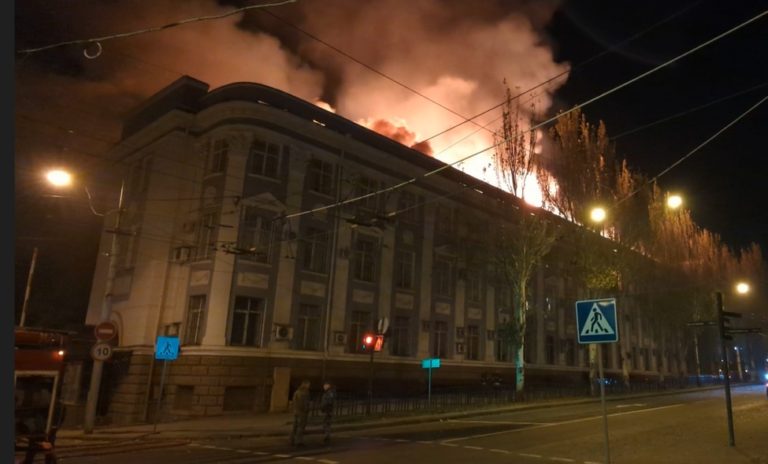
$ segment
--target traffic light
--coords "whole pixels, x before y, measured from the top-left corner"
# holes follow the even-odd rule
[[[732,340],[731,326],[731,322],[729,318],[741,318],[742,315],[739,313],[724,311],[719,304],[718,311],[718,319],[721,338],[724,340]]]
[[[376,339],[376,338],[373,334],[365,334],[362,338],[362,350],[367,351],[373,350]]]

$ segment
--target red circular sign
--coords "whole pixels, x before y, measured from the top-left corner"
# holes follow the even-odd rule
[[[99,340],[103,341],[107,341],[113,339],[117,334],[117,329],[114,323],[107,321],[99,323],[95,326],[94,331],[95,337]]]

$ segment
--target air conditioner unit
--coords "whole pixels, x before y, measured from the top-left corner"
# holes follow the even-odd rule
[[[183,263],[189,261],[191,257],[191,253],[192,249],[188,246],[181,246],[173,249],[172,257],[172,261],[178,263]]]
[[[274,328],[273,330],[274,336],[274,340],[283,341],[287,341],[292,339],[293,335],[293,328],[287,325],[281,324],[274,324]]]
[[[333,340],[335,345],[344,345],[347,343],[348,337],[347,339],[347,334],[343,332],[334,332],[334,335]]]

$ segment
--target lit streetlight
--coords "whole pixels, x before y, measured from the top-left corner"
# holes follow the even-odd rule
[[[596,207],[592,209],[590,213],[590,217],[593,222],[599,223],[603,222],[606,218],[607,214],[604,208],[600,207]]]
[[[676,209],[678,208],[683,204],[683,200],[681,196],[676,194],[674,194],[667,197],[667,206],[671,209]]]
[[[735,286],[737,293],[741,294],[745,294],[749,293],[750,289],[750,287],[748,283],[744,282],[740,282]]]
[[[68,172],[64,170],[60,169],[54,169],[48,171],[45,176],[48,182],[52,185],[56,187],[65,187],[71,185],[72,181],[72,175]]]

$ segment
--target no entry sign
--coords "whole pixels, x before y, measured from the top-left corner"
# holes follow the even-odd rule
[[[105,321],[96,325],[94,329],[94,334],[97,340],[104,341],[112,340],[117,334],[117,329],[114,323],[109,321]]]

